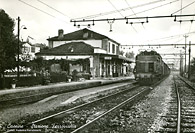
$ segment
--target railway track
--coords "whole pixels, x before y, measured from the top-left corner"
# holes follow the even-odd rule
[[[174,87],[176,91],[177,92],[172,94],[173,99],[172,100],[171,107],[169,108],[169,112],[165,117],[164,119],[166,124],[163,127],[159,132],[164,132],[181,133],[179,132],[186,133],[194,133],[195,131],[195,92],[195,88],[186,82],[183,78],[175,77],[174,78]]]
[[[117,113],[119,109],[128,104],[128,105],[132,105],[138,100],[142,98],[151,91],[151,87],[145,87],[133,84],[133,88],[131,83],[128,87],[127,85],[125,90],[124,87],[121,87],[121,91],[110,95],[110,94],[104,97],[83,104],[57,113],[53,113],[52,115],[45,117],[29,123],[22,128],[23,132],[25,130],[38,130],[42,132],[74,132],[84,132],[93,127],[95,123],[102,119],[102,118],[107,116],[112,115],[113,112]],[[160,83],[162,80],[152,86],[153,87]],[[6,131],[9,132],[11,131]]]
[[[141,87],[138,85],[133,86],[135,87],[128,88],[120,92],[115,93],[90,102],[72,108],[65,111],[60,112],[41,119],[40,119],[28,124],[26,128],[40,128],[40,125],[44,125],[48,127],[44,128],[40,129],[45,131],[43,132],[80,132],[84,130],[90,126],[96,121],[102,117],[119,108],[126,104],[128,102],[133,101],[137,98],[139,98],[150,91],[150,87]]]
[[[133,105],[137,100],[141,99],[151,91],[151,87],[145,87],[137,85],[134,86],[130,88],[128,86],[127,88],[120,92],[115,93],[90,102],[90,103],[83,104],[67,110],[65,111],[60,112],[47,117],[40,119],[28,124],[29,125],[25,128],[41,128],[42,133],[43,132],[65,132],[69,133],[70,132],[74,133],[79,132],[86,132],[92,127],[100,120],[105,117],[108,116],[114,112],[116,112],[121,108],[126,105]],[[159,84],[162,80],[152,86],[153,87]]]

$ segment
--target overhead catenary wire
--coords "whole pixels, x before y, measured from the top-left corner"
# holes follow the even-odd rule
[[[137,16],[135,12],[134,12],[130,5],[127,1],[128,0],[125,0],[126,3],[131,10],[132,12],[135,16],[136,18]],[[143,28],[145,29],[144,25],[142,23]],[[139,19],[139,21],[140,21],[140,20]]]
[[[153,4],[164,1],[166,0],[157,0],[155,1],[154,1],[146,3],[139,5],[138,5],[131,7],[124,8],[120,9],[117,11],[115,10],[101,13],[92,15],[84,16],[85,17],[74,18],[71,20],[85,19],[90,19],[95,18],[101,16],[110,15],[111,14],[118,13],[118,11],[122,12],[121,11],[131,10],[132,9],[141,7]]]
[[[72,20],[71,18],[70,22],[92,22],[97,21],[95,22],[100,21],[101,21],[116,20],[114,21],[121,20],[127,20],[127,19],[131,20],[146,19],[147,21],[147,19],[162,18],[171,18],[182,17],[186,17],[195,16],[195,14],[186,14],[182,15],[169,15],[155,16],[151,16],[137,17],[131,17],[117,18],[110,18],[96,19],[88,19],[76,20]]]
[[[152,47],[157,46],[155,47],[164,46],[183,46],[186,44],[179,44],[173,43],[167,44],[169,43],[163,44],[159,44],[161,43],[157,44],[138,44],[132,45],[134,44],[130,45],[132,44],[122,45],[120,46],[123,47],[136,47],[134,46],[142,47],[147,46],[148,47]],[[195,45],[195,44],[191,44],[191,45]]]

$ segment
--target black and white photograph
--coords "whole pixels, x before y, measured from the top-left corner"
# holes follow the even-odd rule
[[[106,133],[195,133],[195,0],[0,0],[0,132],[5,133]]]

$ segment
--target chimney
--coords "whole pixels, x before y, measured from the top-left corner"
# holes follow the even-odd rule
[[[63,29],[59,29],[58,32],[58,37],[59,39],[63,38],[63,33],[64,33]]]

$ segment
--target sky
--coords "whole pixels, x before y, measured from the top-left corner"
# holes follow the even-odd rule
[[[143,17],[171,15],[178,15],[195,14],[195,0],[54,0],[0,0],[0,8],[4,10],[10,17],[14,19],[16,25],[14,33],[17,34],[17,22],[16,18],[19,16],[21,20],[20,26],[24,25],[28,29],[20,29],[20,37],[25,41],[29,35],[29,40],[33,43],[44,43],[48,45],[47,38],[57,36],[59,29],[63,29],[65,34],[81,29],[86,28],[88,24],[92,24],[93,22],[76,23],[76,25],[81,24],[80,28],[74,26],[74,23],[70,22],[70,20],[84,20],[91,19],[91,20],[120,18],[129,17],[133,18],[138,17]],[[121,49],[125,51],[134,51],[135,54],[144,49],[153,49],[160,53],[166,54],[167,53],[184,53],[183,46],[170,46],[152,47],[147,46],[141,47],[142,45],[163,44],[185,44],[186,41],[188,45],[190,40],[193,45],[195,42],[195,22],[186,21],[184,22],[174,22],[174,17],[170,18],[156,18],[148,19],[149,22],[142,25],[141,22],[146,22],[146,19],[142,19],[128,20],[129,23],[133,21],[133,24],[126,24],[126,20],[113,21],[94,21],[95,25],[90,27],[89,29],[109,37],[123,45],[140,45],[141,46],[125,46]],[[195,17],[177,17],[176,20],[194,20]],[[179,63],[179,59],[164,59],[165,61],[177,64]],[[195,45],[192,48],[192,56],[195,57]],[[179,58],[179,56],[165,56],[165,58]],[[185,34],[188,35],[185,41]],[[112,27],[112,32],[110,32],[110,27]]]

